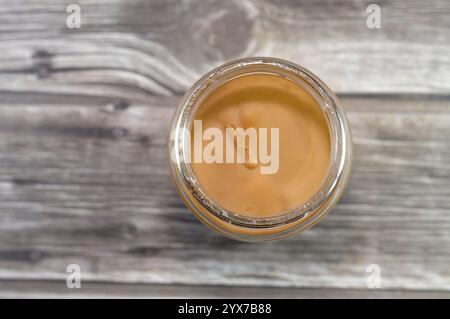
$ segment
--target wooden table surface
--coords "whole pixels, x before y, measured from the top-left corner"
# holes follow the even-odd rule
[[[121,0],[54,0],[22,1],[0,0],[0,297],[413,297],[450,297],[450,1],[381,0],[381,29],[366,27],[366,6],[373,1],[268,1],[246,0],[227,1]],[[287,240],[266,244],[240,243],[220,237],[198,222],[182,203],[169,180],[166,151],[169,120],[182,94],[198,77],[224,61],[246,56],[275,56],[301,64],[320,76],[339,96],[349,116],[354,136],[354,165],[348,189],[337,207],[316,227]],[[68,264],[79,264],[82,272],[82,289],[67,289]],[[68,29],[66,7],[73,2],[81,7],[81,29]],[[367,288],[368,265],[380,265],[381,289]]]

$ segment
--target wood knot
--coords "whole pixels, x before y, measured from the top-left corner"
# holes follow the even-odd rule
[[[149,146],[151,143],[151,138],[149,136],[145,135],[140,135],[138,139],[141,145],[145,146]]]
[[[33,52],[32,57],[34,59],[50,59],[53,55],[53,54],[44,49],[38,49]]]
[[[124,110],[128,108],[129,107],[129,103],[124,99],[115,99],[114,101],[113,99],[112,105],[113,109],[117,111]]]
[[[127,130],[129,129],[118,127],[111,129],[111,136],[116,139],[119,139],[124,137],[128,135],[129,131]]]
[[[34,69],[36,73],[38,78],[43,79],[43,78],[47,78],[50,76],[52,68],[51,63],[51,59],[53,55],[49,52],[43,49],[37,49],[32,55],[33,62],[34,66]]]

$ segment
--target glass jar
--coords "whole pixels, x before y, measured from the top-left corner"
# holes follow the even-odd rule
[[[312,226],[322,219],[335,205],[343,193],[349,180],[352,163],[352,140],[350,127],[347,118],[334,93],[316,76],[301,66],[281,59],[262,57],[255,57],[235,60],[216,68],[208,73],[195,83],[185,94],[176,111],[172,120],[169,147],[170,169],[173,180],[179,195],[187,206],[202,222],[223,235],[238,240],[255,242],[277,240],[287,237]],[[225,209],[212,200],[198,182],[189,161],[190,156],[190,135],[185,132],[190,132],[195,114],[201,101],[221,85],[239,76],[258,73],[276,75],[290,80],[306,89],[317,101],[327,121],[329,127],[331,146],[331,157],[328,174],[319,191],[306,202],[292,210],[272,217],[262,218],[244,216]]]

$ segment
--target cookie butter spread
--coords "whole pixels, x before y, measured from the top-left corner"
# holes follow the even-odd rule
[[[268,129],[267,136],[278,131],[278,140],[264,136],[266,142],[255,143],[254,154],[249,150],[249,136],[244,140],[234,135],[235,156],[240,141],[245,142],[245,162],[192,163],[193,171],[201,186],[210,198],[223,208],[242,215],[254,217],[265,217],[274,216],[293,209],[307,201],[319,190],[329,171],[331,146],[329,129],[326,119],[317,102],[304,88],[289,80],[275,75],[265,74],[251,74],[235,78],[217,88],[201,102],[195,116],[196,121],[200,120],[204,132],[209,128],[219,128],[225,137],[227,128],[242,128],[241,133],[253,128],[259,134],[261,128]],[[271,172],[264,174],[260,166],[269,167],[268,163],[263,163],[258,155],[253,157],[257,160],[250,161],[250,156],[264,152],[271,156]],[[222,143],[223,154],[227,154],[226,141]],[[202,150],[208,145],[208,140],[203,140]],[[278,143],[277,147],[273,147],[272,143]],[[191,136],[199,135],[192,131]],[[193,138],[192,146],[196,144]]]
[[[349,123],[337,98],[322,80],[303,67],[281,59],[262,57],[254,57],[235,60],[215,68],[202,77],[187,91],[175,113],[171,126],[169,145],[170,159],[169,165],[175,186],[183,201],[199,220],[223,235],[242,241],[262,241],[279,240],[306,229],[320,221],[336,204],[344,192],[349,179],[352,162],[352,141]]]

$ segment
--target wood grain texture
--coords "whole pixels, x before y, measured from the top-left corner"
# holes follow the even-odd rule
[[[64,82],[69,77],[80,82],[91,81],[91,92],[109,90],[118,81],[124,81],[138,89],[159,94],[181,92],[201,74],[227,60],[243,56],[267,55],[288,59],[301,64],[314,71],[337,92],[377,92],[415,92],[448,94],[450,90],[450,21],[450,3],[444,0],[422,1],[379,1],[382,11],[382,29],[367,29],[366,24],[366,7],[371,1],[340,0],[336,1],[269,1],[247,0],[226,1],[214,0],[167,1],[85,0],[78,1],[82,14],[82,28],[69,30],[66,26],[66,5],[74,2],[70,0],[14,1],[0,0],[0,38],[3,56],[0,71],[8,72],[8,77],[2,76],[0,86],[13,90],[23,85],[16,70],[33,71],[41,77],[51,77],[50,81],[59,81],[58,90],[67,91]],[[54,86],[45,87],[30,74],[26,84],[34,90],[53,90]],[[60,75],[61,70],[71,71]]]
[[[397,291],[378,289],[367,290],[347,289],[280,288],[268,287],[218,286],[186,285],[170,285],[128,284],[85,282],[80,289],[69,289],[62,283],[58,281],[26,281],[9,280],[0,282],[0,298],[7,298],[128,298],[132,296],[136,298],[181,298],[185,299],[222,298],[239,298],[244,299],[250,297],[264,299],[287,299],[294,298],[299,299],[336,298],[340,299],[357,298],[361,299],[386,298],[400,299],[407,298],[423,298],[446,299],[450,298],[450,292],[424,291],[405,290]]]
[[[225,295],[233,286],[259,297],[255,287],[271,287],[270,293],[286,294],[295,288],[299,296],[336,296],[360,294],[367,296],[405,296],[407,290],[428,296],[450,292],[450,19],[449,1],[382,1],[382,29],[370,30],[365,27],[365,1],[194,1],[81,1],[82,29],[66,29],[66,5],[73,1],[0,1],[0,297],[19,296],[28,284],[32,295],[55,296],[63,290],[68,263],[81,265],[84,283],[92,283],[85,296],[115,295],[104,287],[124,287],[119,294],[143,295],[146,288],[132,288],[134,283],[163,285],[152,294],[195,295],[188,287],[201,286],[205,294]],[[292,60],[313,70],[336,90],[348,111],[355,142],[355,161],[348,190],[334,211],[315,228],[286,241],[261,245],[234,242],[216,235],[198,222],[181,203],[168,177],[166,146],[169,120],[183,92],[204,72],[228,59],[251,55],[271,55]],[[367,265],[380,264],[383,292],[366,291]]]
[[[80,264],[85,280],[120,282],[240,285],[251,286],[365,288],[368,264],[379,264],[383,272],[383,288],[450,290],[450,220],[449,216],[450,168],[448,164],[450,140],[450,104],[448,100],[348,97],[341,97],[347,108],[354,135],[355,158],[352,176],[347,192],[332,213],[315,228],[288,240],[260,245],[239,243],[220,237],[196,221],[180,201],[169,179],[166,151],[167,124],[179,98],[156,98],[145,104],[131,103],[127,108],[111,109],[114,99],[107,103],[94,99],[90,102],[40,105],[19,102],[28,99],[26,95],[9,96],[10,103],[0,106],[0,173],[2,177],[0,201],[0,278],[64,279],[66,266],[71,263]]]

